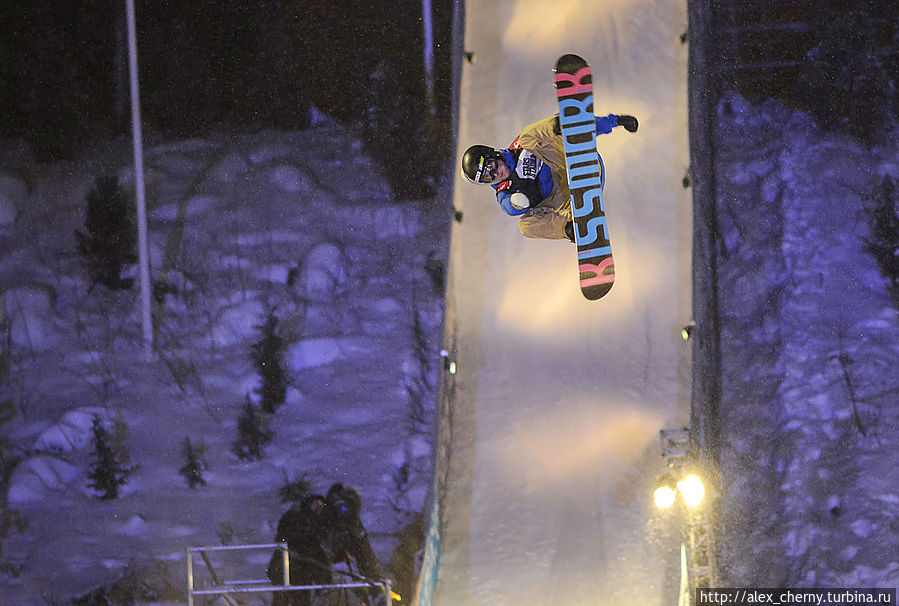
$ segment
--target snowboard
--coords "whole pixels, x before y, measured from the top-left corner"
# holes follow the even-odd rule
[[[554,82],[559,108],[559,119],[564,146],[580,278],[580,289],[588,300],[600,299],[610,291],[614,283],[615,271],[603,203],[603,174],[597,150],[593,102],[592,71],[585,59],[573,54],[565,54],[557,60],[554,71]]]

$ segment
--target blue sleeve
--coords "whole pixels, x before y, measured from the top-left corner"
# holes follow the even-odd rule
[[[529,209],[526,208],[518,209],[513,206],[511,202],[512,193],[506,190],[496,191],[497,200],[504,212],[511,216],[518,216],[526,213]]]
[[[545,200],[553,190],[554,186],[551,170],[548,165],[544,163],[538,174],[538,182],[542,199]]]
[[[607,116],[595,116],[596,131],[598,135],[611,133],[613,128],[618,126],[618,116],[614,114],[610,114]]]

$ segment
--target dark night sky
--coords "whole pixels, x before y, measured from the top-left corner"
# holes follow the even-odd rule
[[[413,105],[423,98],[421,0],[395,2],[298,0],[194,0],[187,2],[136,0],[143,114],[149,128],[190,136],[219,123],[252,127],[302,128],[309,103],[344,121],[363,120],[373,103],[386,103],[384,91],[373,91],[369,76],[376,71],[386,75],[394,105]],[[27,136],[44,155],[64,155],[90,134],[116,134],[126,130],[128,103],[124,45],[125,0],[56,0],[49,2],[4,2],[0,12],[0,101],[4,110],[0,122],[0,136]],[[452,1],[434,1],[438,99],[444,111],[448,105],[449,58]]]

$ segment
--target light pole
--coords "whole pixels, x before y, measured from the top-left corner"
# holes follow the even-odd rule
[[[148,362],[153,356],[153,341],[150,290],[148,241],[145,194],[139,88],[134,0],[126,0],[131,103],[137,213],[139,270],[141,302],[141,317],[144,351]]]

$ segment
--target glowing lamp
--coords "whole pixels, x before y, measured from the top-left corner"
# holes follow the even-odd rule
[[[659,486],[653,493],[653,499],[656,506],[660,509],[668,509],[674,504],[676,497],[676,492],[670,486],[664,485],[666,486]]]
[[[689,474],[684,478],[677,482],[677,488],[681,495],[686,505],[690,507],[696,507],[702,502],[705,492],[704,484],[698,475],[694,474]]]
[[[669,473],[659,478],[656,488],[653,493],[653,498],[655,506],[660,509],[668,509],[673,505],[676,499],[676,489],[675,482]]]

